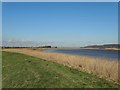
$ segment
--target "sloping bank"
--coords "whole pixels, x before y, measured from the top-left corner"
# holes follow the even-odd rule
[[[84,56],[71,55],[59,53],[53,53],[43,52],[39,50],[25,49],[4,49],[4,51],[15,52],[22,53],[28,55],[33,56],[44,59],[52,61],[63,64],[64,66],[66,65],[70,67],[72,67],[85,71],[89,73],[93,73],[108,80],[112,80],[118,82],[118,61],[116,60],[111,60],[96,58]]]
[[[3,88],[40,88],[113,88],[117,88],[118,86],[112,82],[108,82],[108,81],[97,77],[97,76],[80,71],[76,69],[71,68],[54,62],[49,61],[34,57],[22,54],[10,52],[3,52],[3,56],[2,54],[3,60],[3,71],[2,76],[3,74],[2,80],[2,84]]]

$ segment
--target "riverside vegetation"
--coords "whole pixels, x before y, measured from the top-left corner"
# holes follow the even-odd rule
[[[67,66],[65,66],[61,64],[57,64],[57,63],[42,59],[26,55],[17,53],[9,52],[4,52],[2,53],[3,63],[3,79],[3,88],[66,88],[64,87],[71,88],[108,88],[112,87],[116,88],[119,86],[112,82],[109,82],[106,80],[98,77],[94,75],[71,68]]]

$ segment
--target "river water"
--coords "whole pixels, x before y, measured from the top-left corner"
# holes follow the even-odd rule
[[[43,52],[53,52],[62,53],[71,54],[80,55],[89,56],[101,58],[107,58],[114,59],[118,60],[118,55],[119,57],[118,52],[118,51],[102,50],[98,50],[84,49],[69,49],[67,50],[46,50]],[[120,53],[119,52],[119,54],[120,54]]]

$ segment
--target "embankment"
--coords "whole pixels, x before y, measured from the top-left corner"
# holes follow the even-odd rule
[[[28,55],[33,56],[44,59],[48,60],[62,64],[66,66],[73,67],[79,69],[83,71],[85,71],[89,73],[93,73],[101,77],[103,77],[107,79],[108,80],[113,80],[117,82],[118,82],[118,61],[116,60],[109,60],[101,58],[97,58],[85,56],[81,56],[73,55],[58,53],[53,53],[43,52],[39,50],[25,49],[3,49],[3,51],[15,52],[22,53]]]

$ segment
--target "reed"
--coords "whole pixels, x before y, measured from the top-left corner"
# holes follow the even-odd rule
[[[118,82],[118,60],[109,60],[105,58],[98,58],[86,56],[70,55],[69,54],[55,53],[43,52],[39,50],[25,49],[4,49],[4,51],[17,52],[33,56],[44,59],[56,62],[64,65],[67,66],[79,69],[83,71],[87,71],[86,72],[95,74],[99,76],[100,77],[101,77],[105,78],[109,80],[113,80],[117,82]]]

